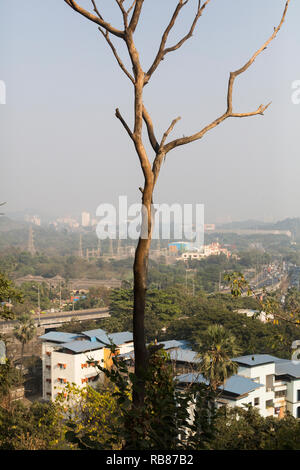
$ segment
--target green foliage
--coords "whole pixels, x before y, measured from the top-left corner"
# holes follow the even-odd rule
[[[107,306],[109,303],[109,289],[104,287],[91,287],[86,295],[86,298],[82,299],[81,299],[74,304],[75,310],[86,309],[88,309]]]
[[[18,324],[15,326],[14,331],[14,335],[17,340],[21,342],[22,346],[26,344],[33,339],[36,333],[36,328],[34,324],[34,322],[30,315],[22,315],[18,320]]]
[[[109,423],[108,439],[104,444],[105,446],[121,445],[122,449],[131,450],[162,449],[167,450],[185,448],[186,442],[178,438],[180,434],[184,435],[188,424],[188,415],[187,406],[190,398],[185,394],[179,393],[176,389],[171,367],[166,352],[153,347],[149,356],[149,367],[144,376],[145,384],[145,402],[142,408],[134,408],[132,402],[132,388],[135,383],[135,375],[129,371],[124,359],[113,357],[114,366],[111,370],[98,366],[112,385],[113,390],[110,396],[115,398],[120,414],[120,419],[117,426],[113,426]],[[81,444],[85,445],[87,438],[89,448],[92,447],[88,429],[80,438]],[[92,448],[99,448],[96,442]],[[114,345],[111,351],[115,351]]]
[[[14,367],[9,359],[6,359],[5,363],[0,365],[0,400],[5,399],[9,394],[11,389],[16,386],[21,385],[23,381],[22,376],[19,370]]]
[[[214,450],[300,450],[300,422],[296,419],[289,415],[281,419],[270,417],[265,418],[261,417],[256,409],[250,406],[246,410],[239,407],[229,408],[223,407],[219,409],[214,423],[216,432],[214,437],[210,443],[210,448]]]
[[[24,349],[25,345],[33,339],[36,334],[37,330],[35,326],[34,321],[31,317],[32,316],[28,315],[25,314],[18,318],[18,324],[15,326],[14,331],[14,337],[20,342],[22,346],[21,353],[21,371],[22,373],[23,365],[23,361]]]
[[[9,319],[13,319],[14,315],[13,311],[9,308],[7,308],[5,304],[11,302],[20,302],[23,300],[21,292],[15,288],[11,280],[10,280],[2,273],[0,273],[0,318],[8,320]]]
[[[51,307],[50,296],[50,291],[48,285],[44,282],[38,285],[34,282],[23,282],[20,288],[22,292],[24,300],[31,309],[37,310],[38,304],[38,295],[40,299],[40,306],[42,310],[48,309]]]
[[[236,338],[225,330],[223,326],[215,324],[217,325],[210,325],[205,333],[203,340],[199,343],[199,355],[200,359],[199,370],[202,374],[209,382],[212,389],[216,391],[219,386],[224,384],[225,380],[237,372],[238,364],[233,362],[231,358],[238,355],[241,351],[236,342]]]
[[[35,403],[28,407],[17,401],[13,406],[8,409],[0,407],[0,450],[49,450],[64,449],[71,448],[64,443],[64,425],[58,412],[56,406],[52,403],[47,404]]]
[[[68,397],[58,396],[56,401],[60,408],[67,429],[66,438],[69,442],[75,444],[81,449],[108,450],[117,450],[121,448],[122,443],[118,433],[121,423],[122,410],[118,406],[117,400],[113,394],[114,390],[112,387],[104,386],[103,385],[95,389],[89,386],[82,388],[75,386],[75,384],[68,384],[64,389],[64,393]]]
[[[177,318],[182,314],[181,293],[180,289],[170,288],[166,289],[148,289],[146,299],[145,324],[146,337],[148,341],[153,340],[159,336],[162,328],[175,318]],[[133,293],[132,289],[116,289],[111,291],[110,300],[110,307],[111,319],[108,324],[117,320],[116,327],[125,330],[132,330]]]

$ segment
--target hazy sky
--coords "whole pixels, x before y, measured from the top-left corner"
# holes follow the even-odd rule
[[[0,0],[0,79],[7,84],[7,105],[0,105],[1,199],[7,201],[6,212],[33,210],[38,214],[76,214],[85,209],[94,212],[100,203],[116,203],[119,195],[127,195],[130,203],[139,201],[142,175],[132,143],[113,113],[118,106],[128,122],[132,122],[132,85],[119,68],[96,26],[74,12],[61,0]],[[300,161],[299,142],[300,106],[292,103],[292,83],[300,78],[300,9],[299,0],[292,0],[284,27],[277,38],[245,74],[236,79],[234,102],[236,113],[253,111],[262,103],[273,102],[265,115],[246,119],[230,119],[198,141],[171,152],[162,168],[155,195],[156,203],[204,203],[206,223],[254,218],[270,221],[300,215]],[[286,1],[279,0],[211,0],[192,38],[178,51],[168,55],[145,90],[145,103],[152,115],[159,138],[176,116],[183,117],[173,131],[172,138],[196,132],[226,110],[226,92],[229,72],[241,67],[270,35],[279,22]],[[135,35],[143,66],[147,69],[155,56],[161,35],[176,4],[176,0],[145,0],[140,26]],[[170,40],[169,45],[187,31],[195,12],[196,0],[191,0]],[[97,0],[106,20],[121,27],[121,18],[113,0]],[[114,44],[122,46],[121,53],[127,55],[119,39]],[[92,5],[90,1],[78,0],[84,6]]]

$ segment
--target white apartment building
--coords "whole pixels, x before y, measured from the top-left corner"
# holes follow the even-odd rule
[[[205,245],[200,249],[202,250],[188,251],[184,252],[179,259],[180,260],[197,259],[197,260],[205,258],[211,256],[218,256],[222,254],[226,254],[225,255],[228,259],[231,255],[231,254],[226,248],[222,248],[220,244],[217,242],[213,243],[209,244],[211,245]]]
[[[112,353],[109,345],[112,343],[116,345],[116,354],[124,354],[133,350],[133,337],[131,332],[125,332],[108,334],[103,329],[97,329],[79,333],[49,332],[40,337],[43,343],[42,348],[43,390],[43,399],[49,401],[54,401],[58,394],[64,394],[64,387],[69,383],[81,387],[94,384],[98,381],[104,379],[103,373],[99,372],[97,365],[99,364],[103,367],[110,367],[112,364]]]
[[[270,314],[266,314],[266,312],[262,311],[261,312],[257,310],[249,309],[238,309],[233,311],[239,314],[244,314],[248,317],[251,318],[254,316],[263,323],[267,323],[274,320],[274,315]]]
[[[259,410],[260,415],[264,417],[270,416],[279,417],[283,417],[287,411],[292,414],[295,418],[300,418],[300,361],[294,361],[281,359],[267,354],[258,354],[232,358],[239,366],[237,374],[229,378],[220,389],[221,394],[218,402],[218,406],[224,405],[231,406],[240,406],[251,405]],[[179,387],[183,387],[188,384],[199,383],[207,383],[202,375],[195,373],[183,374],[176,377]]]

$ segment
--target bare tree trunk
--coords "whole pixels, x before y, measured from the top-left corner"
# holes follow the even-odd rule
[[[136,407],[142,406],[144,402],[144,394],[145,380],[144,375],[147,369],[148,359],[146,344],[144,321],[145,319],[146,295],[147,289],[148,264],[153,226],[153,207],[152,203],[153,197],[153,186],[152,182],[149,184],[145,184],[142,200],[142,209],[141,213],[142,217],[141,232],[137,247],[135,252],[135,256],[133,268],[134,280],[134,294],[133,317],[133,331],[135,358],[135,372],[136,382],[133,388],[133,405]]]
[[[134,90],[134,126],[133,131],[116,108],[116,116],[120,121],[134,144],[135,148],[144,177],[145,185],[142,191],[143,195],[142,200],[145,211],[142,224],[142,235],[139,240],[136,250],[133,270],[134,278],[133,334],[134,338],[136,383],[133,392],[133,404],[138,407],[143,406],[144,398],[144,373],[147,369],[147,352],[145,341],[144,319],[146,298],[148,262],[152,230],[152,197],[163,159],[170,151],[178,147],[201,139],[211,130],[229,118],[240,118],[263,115],[270,104],[259,106],[256,110],[243,113],[233,113],[233,91],[236,78],[248,70],[257,58],[276,37],[283,24],[291,0],[286,0],[284,10],[279,25],[273,29],[273,33],[242,67],[230,73],[227,92],[227,108],[223,114],[192,135],[180,137],[166,143],[169,135],[180,118],[175,118],[163,135],[160,144],[155,135],[153,125],[150,115],[143,104],[143,90],[162,61],[169,54],[181,48],[192,36],[198,21],[208,5],[213,0],[196,0],[195,16],[186,34],[178,41],[167,47],[169,35],[181,13],[190,0],[177,0],[176,5],[170,20],[162,35],[158,49],[153,62],[148,71],[144,71],[141,65],[138,51],[134,41],[134,34],[139,22],[144,0],[132,0],[128,6],[125,0],[115,0],[123,19],[123,29],[116,28],[103,18],[96,4],[96,0],[90,0],[93,7],[93,13],[80,6],[76,0],[63,0],[67,5],[90,21],[98,25],[98,29],[108,44],[121,70],[133,84]],[[111,35],[118,40],[123,40],[126,45],[132,69],[132,73],[127,69],[111,39]],[[145,122],[150,143],[155,155],[152,167],[143,143],[143,121]]]
[[[144,322],[145,314],[146,295],[147,283],[148,260],[149,254],[149,241],[140,238],[136,249],[133,272],[134,270],[134,294],[133,317],[133,334],[135,358],[135,372],[137,383],[133,390],[133,400],[134,406],[142,406],[144,399],[144,384],[143,375],[147,368],[147,352],[146,347]]]

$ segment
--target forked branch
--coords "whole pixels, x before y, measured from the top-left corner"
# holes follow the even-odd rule
[[[100,27],[99,26],[99,30],[109,45],[120,67],[134,85],[135,81],[133,77],[130,73],[126,68],[123,62],[118,54],[116,49],[112,42],[111,41],[109,36],[109,32],[104,30]]]
[[[95,1],[91,0],[94,6],[95,15],[91,13],[87,10],[80,6],[74,1],[76,0],[64,0],[66,4],[70,6],[72,9],[91,21],[97,24],[114,35],[120,37],[120,38],[124,38],[124,31],[118,30],[120,29],[115,28],[105,21],[104,20],[101,15],[95,4]]]
[[[163,33],[159,49],[153,63],[152,64],[145,76],[145,84],[148,83],[152,75],[157,68],[160,63],[164,58],[167,53],[172,52],[178,49],[192,36],[197,23],[207,5],[211,0],[206,0],[201,7],[201,0],[198,0],[198,5],[196,14],[191,26],[187,34],[179,41],[174,45],[170,47],[166,48],[166,43],[170,32],[174,26],[181,10],[190,0],[179,0],[171,19],[167,27]]]
[[[210,130],[214,128],[226,119],[230,117],[248,117],[260,115],[263,115],[264,111],[269,107],[271,103],[264,105],[260,105],[254,112],[240,113],[233,113],[233,91],[235,78],[249,69],[259,54],[263,52],[267,47],[275,38],[280,30],[285,20],[290,1],[291,0],[287,0],[285,6],[284,11],[279,24],[274,30],[273,34],[268,39],[253,55],[250,59],[244,66],[234,72],[231,72],[229,78],[227,96],[227,108],[226,112],[201,130],[193,135],[173,140],[173,141],[165,145],[164,148],[165,153],[166,153],[178,146],[184,145],[200,139]]]

